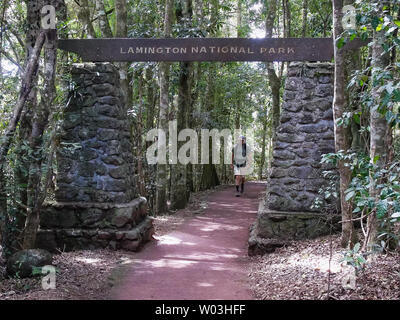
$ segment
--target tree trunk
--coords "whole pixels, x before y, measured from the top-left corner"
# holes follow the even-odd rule
[[[105,9],[104,0],[96,0],[96,10],[99,23],[99,27],[103,37],[108,38],[113,38],[112,33],[107,14]]]
[[[237,38],[243,37],[242,36],[241,30],[242,24],[242,0],[237,0]],[[235,129],[239,130],[240,128],[241,130],[241,117],[242,105],[242,101],[241,99],[237,99],[237,107],[235,111]]]
[[[143,111],[144,87],[143,83],[144,81],[142,71],[138,71],[138,97],[139,101],[138,102],[139,108],[137,118],[136,138],[137,142],[137,150],[136,155],[138,171],[138,186],[139,192],[141,196],[146,196],[145,183],[144,177],[143,154]]]
[[[241,101],[240,100],[236,103],[238,103],[237,108],[235,114],[235,129],[240,130],[241,128],[240,119],[241,117],[240,110],[242,107]]]
[[[193,107],[194,103],[193,96],[192,90],[193,92],[194,78],[194,67],[196,66],[192,62],[189,66],[189,74],[187,94],[187,105],[186,120],[187,128],[193,128]],[[188,194],[188,199],[190,199],[190,195],[193,191],[194,193],[193,176],[193,167],[192,163],[187,164],[186,173],[186,187]]]
[[[286,27],[287,29],[285,35],[288,38],[292,37],[291,36],[291,30],[292,32],[291,23],[291,12],[290,1],[288,0],[282,0],[286,3],[284,4],[285,10],[285,17],[287,22],[286,23]]]
[[[212,188],[220,184],[218,177],[216,168],[212,161],[212,149],[211,138],[209,141],[209,152],[210,156],[208,164],[202,165],[203,169],[199,183],[200,183],[200,190],[204,190]],[[207,89],[205,96],[204,110],[211,116],[211,112],[215,105],[215,80],[217,72],[217,65],[218,64],[214,63],[209,66],[208,74],[208,78]],[[218,22],[219,2],[215,0],[210,2],[211,21],[211,25],[210,32],[209,36],[214,37],[216,36],[216,26]]]
[[[0,146],[0,164],[3,165],[3,162],[6,157],[8,152],[15,133],[16,128],[18,124],[23,110],[26,102],[31,92],[37,73],[38,66],[39,64],[40,52],[43,46],[45,39],[45,33],[46,32],[42,31],[37,38],[35,45],[26,67],[24,75],[23,75],[19,98],[14,109],[12,117],[5,132],[3,136],[3,140]]]
[[[25,226],[27,212],[26,211],[28,204],[28,192],[27,188],[29,181],[28,170],[30,163],[27,147],[27,142],[29,141],[32,130],[32,122],[34,110],[36,110],[38,102],[37,100],[38,88],[37,84],[38,78],[36,77],[30,93],[25,105],[24,110],[21,115],[20,123],[18,133],[18,143],[16,147],[17,166],[15,168],[15,175],[17,190],[20,198],[19,201],[21,205],[17,207],[15,217],[15,234],[11,237],[15,238],[15,243],[18,243],[19,248],[22,241],[21,237]],[[43,4],[42,0],[38,2],[27,1],[27,17],[26,22],[29,27],[26,33],[25,48],[26,55],[25,59],[24,68],[28,62],[33,50],[37,38],[40,31],[40,23],[41,15],[40,10]]]
[[[273,63],[266,63],[269,82],[271,88],[272,102],[272,107],[274,135],[280,123],[280,95],[281,79],[277,75]],[[273,0],[266,2],[267,15],[266,22],[266,38],[273,38],[273,30],[275,25],[275,21],[277,12],[277,0]]]
[[[178,97],[177,129],[178,133],[182,130],[188,128],[188,115],[191,102],[190,98],[191,94],[191,73],[192,63],[183,62],[181,64],[181,68],[179,80]],[[171,179],[172,177],[172,184],[175,190],[171,190],[171,207],[175,209],[180,209],[185,208],[190,195],[187,189],[187,166],[179,163],[172,166]],[[182,145],[186,142],[178,142],[178,151]]]
[[[191,93],[192,71],[193,63],[183,62],[180,65],[180,70],[178,92],[177,128],[178,133],[188,127],[188,119],[191,102]],[[171,176],[173,188],[171,191],[171,208],[176,209],[180,209],[185,208],[189,199],[190,193],[187,182],[187,165],[181,164],[178,160],[178,163],[171,166]],[[193,15],[192,0],[181,0],[180,6],[176,13],[177,23],[181,24],[182,28],[190,28],[192,24],[187,22],[191,21]],[[185,142],[178,142],[178,151]]]
[[[302,37],[305,38],[307,34],[308,10],[308,0],[303,0],[303,11],[302,28]]]
[[[376,164],[379,168],[383,168],[386,164],[388,159],[387,144],[388,138],[392,133],[384,116],[379,112],[380,100],[381,100],[380,85],[374,85],[372,89],[371,95],[374,102],[370,112],[370,155],[371,161],[376,162]],[[383,46],[385,39],[385,30],[374,31],[372,50],[372,74],[373,82],[375,82],[377,77],[390,63],[390,54],[385,53]],[[367,227],[367,235],[368,235],[364,244],[364,248],[372,250],[378,235],[378,222],[375,210],[368,216]],[[371,198],[377,198],[379,195],[379,191],[376,187],[381,181],[375,181],[371,176],[370,193]],[[383,6],[389,3],[386,1],[373,1],[377,6],[382,17],[383,15]]]
[[[202,70],[201,67],[201,63],[196,62],[193,67],[192,83],[191,102],[190,111],[188,115],[188,122],[190,129],[195,127],[193,116],[193,112],[195,111],[195,105],[199,98],[200,92],[200,87],[199,82],[201,78],[201,74]],[[197,177],[199,175],[197,174],[199,170],[196,169],[200,167],[200,165],[193,165],[189,164],[188,169],[188,188],[191,192],[195,192],[199,189],[199,185]]]
[[[237,0],[237,38],[241,38],[243,36],[242,31],[242,0]]]
[[[45,42],[44,57],[44,69],[43,90],[41,90],[41,100],[37,107],[33,112],[32,129],[29,141],[30,148],[35,156],[30,162],[29,170],[28,189],[28,209],[24,232],[23,245],[23,249],[31,249],[35,247],[37,231],[39,227],[40,217],[40,213],[45,196],[49,177],[48,175],[42,188],[42,173],[43,171],[42,164],[46,157],[43,151],[43,136],[49,122],[49,117],[53,108],[53,102],[56,96],[56,91],[55,82],[57,62],[57,49],[56,32],[51,30],[47,32],[47,38]],[[50,3],[55,6],[57,11],[65,10],[65,4],[63,0],[54,0]]]
[[[160,63],[160,104],[159,125],[159,129],[163,130],[166,135],[166,139],[168,139],[168,129],[169,95],[169,70],[170,66],[169,63]],[[156,197],[156,213],[158,214],[165,213],[167,210],[167,165],[163,163],[157,163],[157,174]],[[166,153],[166,145],[159,145],[158,152]]]
[[[116,19],[115,34],[116,38],[128,38],[127,17],[127,0],[115,0]],[[122,91],[125,108],[127,110],[129,109],[132,102],[132,87],[130,84],[132,77],[129,73],[129,66],[130,64],[126,62],[121,62],[123,63],[118,63],[119,72],[120,76],[120,83]]]
[[[263,132],[262,142],[261,149],[262,147],[261,154],[261,158],[258,176],[259,181],[260,180],[262,180],[263,176],[263,170],[265,165],[266,151],[266,145],[267,127],[267,121],[265,118],[265,120],[263,123],[263,129],[262,134]]]
[[[212,162],[212,140],[210,137],[209,144],[209,159],[208,164],[203,164],[203,170],[200,181],[200,189],[203,190],[211,189],[220,184],[215,166]],[[215,86],[214,88],[216,73],[216,66],[217,65],[213,64],[209,66],[209,71],[207,88],[205,104],[204,108],[207,113],[211,115],[211,112],[214,107],[215,103]]]
[[[87,38],[91,39],[92,38],[96,38],[96,34],[92,23],[89,5],[88,0],[81,0],[80,3],[80,8],[78,13],[78,17],[81,22],[83,25],[84,30],[86,31],[87,37]]]
[[[214,188],[220,184],[220,183],[216,169],[215,165],[211,163],[211,160],[212,156],[210,151],[210,164],[204,165],[203,167],[203,171],[200,184],[201,185],[201,189],[199,190],[207,190],[213,188]]]
[[[147,91],[146,96],[147,94],[146,121],[146,130],[150,130],[150,129],[154,128],[155,124],[156,106],[156,99],[155,84],[153,79],[154,75],[153,69],[151,67],[147,67],[149,68],[146,68],[146,85]]]
[[[159,67],[160,73],[160,101],[159,128],[165,132],[167,140],[168,138],[168,124],[169,102],[169,80],[170,64],[166,62],[162,62]],[[157,214],[165,213],[167,210],[167,164],[159,163],[157,165],[156,201],[156,206],[155,210]],[[172,0],[166,0],[165,7],[164,30],[164,37],[167,38],[171,37],[172,12],[174,3]],[[166,145],[159,145],[158,152],[166,152]]]
[[[6,199],[7,195],[6,188],[5,173],[5,169],[7,165],[7,155],[17,127],[29,96],[33,87],[37,75],[37,71],[39,64],[40,53],[42,49],[45,39],[45,33],[43,30],[38,36],[26,67],[22,80],[19,98],[14,109],[12,117],[5,132],[0,148],[0,177],[2,178],[0,181],[0,201],[2,214],[5,218],[5,230],[2,238],[5,257],[10,253],[13,233],[12,226],[12,218],[8,215]]]
[[[343,117],[344,113],[350,110],[348,93],[346,88],[348,81],[347,75],[348,73],[347,67],[350,57],[350,53],[337,48],[336,41],[343,32],[342,21],[343,16],[342,11],[344,4],[344,0],[334,0],[333,4],[334,22],[334,36],[335,66],[334,103],[333,101],[335,140],[335,146],[336,152],[343,151],[348,152],[351,147],[351,127],[341,126],[337,125],[337,120]],[[340,177],[340,196],[342,220],[342,233],[341,244],[343,248],[352,247],[357,240],[356,234],[352,220],[352,203],[345,200],[345,192],[348,188],[352,179],[352,171],[345,165],[345,161],[339,161],[338,165],[338,169]]]

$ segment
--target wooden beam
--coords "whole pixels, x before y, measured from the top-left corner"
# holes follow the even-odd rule
[[[184,61],[219,61],[223,62],[234,61],[332,61],[334,52],[332,38],[269,38],[255,39],[233,38],[197,38],[167,39],[149,39],[113,38],[111,39],[77,39],[59,40],[59,48],[80,55],[84,61],[102,62],[109,61],[128,62],[165,61],[173,62]],[[347,44],[346,48],[358,48],[367,44],[369,42],[356,39]]]

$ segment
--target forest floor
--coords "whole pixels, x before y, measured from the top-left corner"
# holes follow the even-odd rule
[[[376,261],[369,263],[363,271],[358,274],[355,289],[344,289],[342,285],[343,269],[340,261],[343,256],[338,234],[312,240],[294,242],[289,246],[279,249],[275,253],[259,257],[248,257],[241,254],[241,274],[248,278],[244,281],[239,281],[244,290],[248,290],[250,298],[262,300],[301,299],[327,299],[329,273],[331,278],[328,298],[342,300],[355,299],[400,299],[400,251],[380,256]],[[0,300],[96,300],[109,298],[109,294],[118,286],[116,278],[125,279],[126,273],[122,274],[115,273],[116,270],[131,270],[132,262],[141,254],[119,251],[102,250],[60,253],[54,257],[54,264],[57,269],[57,290],[42,291],[40,278],[26,279],[6,279],[4,275],[5,267],[0,260]],[[163,239],[165,244],[174,245],[175,235],[186,224],[207,216],[207,212],[215,205],[215,195],[222,194],[229,197],[231,193],[225,186],[213,190],[199,193],[194,195],[188,208],[180,210],[173,215],[157,217],[154,222],[156,229],[156,239]],[[205,291],[208,287],[204,281],[199,288]],[[219,230],[214,228],[211,232],[214,236]],[[183,270],[177,268],[174,272],[179,273]],[[232,238],[235,231],[231,230]],[[243,249],[247,243],[243,243]]]
[[[57,272],[56,283],[56,289],[46,291],[42,289],[40,278],[32,278],[20,279],[14,278],[10,279],[6,278],[5,272],[6,268],[4,262],[1,257],[1,245],[0,248],[0,300],[101,300],[106,299],[113,283],[112,275],[113,271],[122,265],[127,264],[133,259],[135,253],[122,251],[102,250],[83,250],[72,252],[64,252],[54,256],[53,264],[56,268]],[[225,187],[219,187],[214,190],[209,190],[193,194],[190,200],[189,206],[185,209],[168,215],[156,217],[154,221],[157,236],[162,236],[173,231],[177,228],[187,219],[201,213],[207,206],[207,199],[208,195]]]
[[[344,289],[342,283],[344,275],[349,273],[352,267],[342,267],[343,251],[340,245],[340,235],[334,235],[311,240],[294,242],[289,246],[278,249],[272,254],[250,258],[251,262],[249,272],[251,280],[251,286],[256,299],[265,300],[318,300],[322,299],[341,300],[400,300],[400,251],[380,255],[367,264],[365,268],[356,275],[355,289]],[[328,292],[329,275],[330,273],[330,286]]]

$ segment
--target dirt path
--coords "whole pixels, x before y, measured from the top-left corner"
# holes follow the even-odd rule
[[[148,245],[139,253],[134,256],[133,261],[119,283],[112,289],[111,298],[129,300],[192,300],[201,299],[242,300],[253,299],[250,291],[246,267],[248,263],[247,252],[247,244],[249,227],[255,220],[259,203],[258,198],[265,189],[265,185],[257,183],[248,183],[244,197],[237,198],[234,195],[234,186],[210,195],[208,208],[200,215],[187,220],[174,231],[166,235],[159,237],[152,243]]]

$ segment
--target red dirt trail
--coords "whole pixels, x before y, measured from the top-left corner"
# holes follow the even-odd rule
[[[235,198],[233,187],[218,191],[210,195],[208,199],[208,208],[201,215],[188,219],[174,231],[164,236],[158,237],[151,243],[147,245],[138,253],[133,256],[133,263],[118,285],[113,288],[110,298],[120,300],[247,300],[254,299],[250,291],[246,269],[247,261],[247,244],[250,226],[256,218],[260,195],[265,189],[265,184],[259,183],[247,183],[244,196]]]

